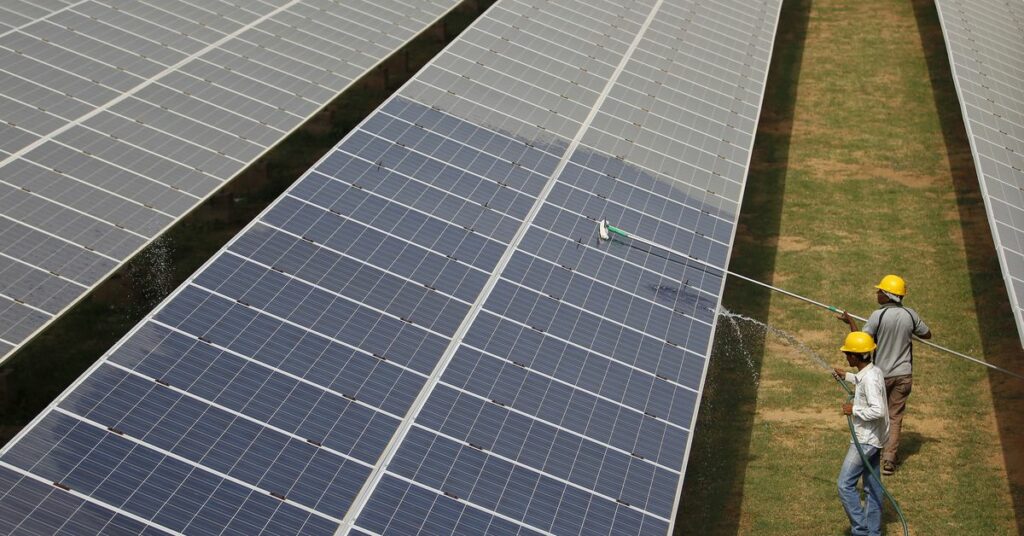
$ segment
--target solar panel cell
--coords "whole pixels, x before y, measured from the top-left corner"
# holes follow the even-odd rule
[[[382,501],[373,505],[372,511],[368,509],[366,527],[375,533],[403,535],[420,533],[424,531],[464,535],[483,534],[508,535],[541,535],[541,531],[524,527],[500,516],[481,511],[461,500],[428,490],[417,485],[391,476],[385,476],[380,485]],[[357,528],[353,533],[366,533]]]
[[[92,534],[103,535],[124,534],[161,535],[167,532],[64,492],[57,487],[22,475],[5,467],[0,466],[0,489],[6,490],[0,498],[0,532],[36,535]]]
[[[368,464],[355,461],[328,447],[322,448],[279,430],[269,430],[252,421],[222,409],[183,395],[150,380],[110,367],[102,367],[81,385],[76,395],[62,402],[61,407],[96,423],[108,426],[128,436],[142,440],[147,444],[264,490],[278,493],[297,503],[334,517],[343,515],[369,470]],[[238,383],[262,383],[263,397],[246,402],[246,413],[266,422],[280,410],[275,404],[274,395],[285,396],[290,386],[283,382],[273,382],[254,367],[240,371]],[[227,389],[217,398],[240,398],[241,394]],[[302,394],[291,393],[301,399]]]
[[[18,298],[11,297],[6,293],[0,297],[0,317],[4,322],[4,329],[0,330],[0,339],[7,341],[15,341],[19,340],[39,327],[46,321],[47,316],[45,312],[36,310],[22,303],[18,303]]]
[[[56,411],[39,423],[35,430],[5,456],[4,461],[19,469],[28,470],[125,511],[176,531],[188,531],[196,519],[204,519],[207,526],[222,530],[262,532],[271,528],[296,533],[305,530],[315,533],[331,533],[322,518],[288,501],[282,501],[266,492],[241,483],[236,479],[219,476],[200,469],[178,457],[144,446],[122,435]]]
[[[0,295],[18,299],[23,302],[39,304],[39,308],[46,312],[55,312],[71,301],[77,293],[78,287],[72,281],[56,279],[48,274],[44,275],[24,264],[16,262],[5,257],[0,257],[0,280],[4,281],[4,285],[0,287]]]
[[[159,379],[190,395],[213,402],[229,410],[254,419],[263,419],[276,428],[364,462],[371,462],[393,433],[398,421],[392,410],[400,411],[410,405],[409,394],[422,384],[422,380],[391,365],[368,366],[362,355],[345,355],[336,347],[323,347],[313,342],[300,341],[291,352],[308,358],[304,370],[298,370],[300,358],[291,358],[274,369],[264,351],[250,357],[240,352],[207,344],[185,334],[155,324],[144,329],[141,336],[153,346],[123,347],[110,360],[143,376]],[[178,358],[172,362],[160,358],[169,354]],[[276,390],[262,391],[263,385],[275,386]],[[351,386],[355,381],[363,381],[359,386]],[[345,397],[350,393],[358,402]],[[387,384],[388,391],[379,388]]]

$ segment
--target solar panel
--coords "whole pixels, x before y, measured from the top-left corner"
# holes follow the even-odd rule
[[[215,2],[110,0],[7,2],[0,8],[0,240],[0,362],[133,255],[381,61],[458,5],[456,0],[370,2],[366,0],[220,0]]]
[[[996,248],[1021,340],[1024,345],[1024,63],[1024,4],[1018,2],[937,0],[936,5],[945,38],[953,80],[960,98],[961,108]]]
[[[121,342],[0,454],[0,468],[71,494],[155,529],[186,533],[221,532],[544,534],[664,534],[671,531],[770,58],[780,2],[642,0],[627,2],[501,0],[374,113]],[[598,243],[596,221],[603,217],[687,254],[675,255],[620,241]]]

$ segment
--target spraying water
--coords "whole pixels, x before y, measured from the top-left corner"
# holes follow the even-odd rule
[[[165,236],[160,236],[139,254],[134,262],[130,265],[127,273],[132,294],[132,304],[127,317],[133,319],[142,317],[145,313],[151,310],[173,290],[174,286],[173,243]]]
[[[733,333],[740,344],[733,348],[739,352],[753,379],[756,388],[760,385],[759,379],[760,379],[759,371],[749,350],[746,345],[742,344],[743,338],[743,334],[740,325],[740,320],[753,320],[742,316],[720,311],[720,315],[728,321]]]
[[[756,393],[760,386],[760,355],[764,342],[770,339],[777,341],[826,370],[832,369],[818,353],[784,330],[719,306],[718,311],[719,326],[713,341],[712,359],[720,368],[717,374],[709,373],[706,379],[697,428],[699,437],[715,436],[714,430],[725,422],[742,426],[752,426],[752,419],[734,418],[736,412],[750,411],[756,401]],[[718,489],[715,493],[729,494],[729,484],[723,485],[721,475],[733,470],[727,457],[722,455],[717,440],[694,440],[695,452],[691,459],[692,468],[701,467],[687,472],[687,486],[694,490]],[[712,509],[713,501],[690,501],[688,507],[696,518],[711,519],[719,513]],[[745,385],[737,385],[737,381],[749,383]],[[701,492],[691,492],[699,496]]]
[[[753,327],[759,331],[761,335],[771,334],[774,338],[786,344],[826,370],[831,370],[830,366],[819,354],[787,332],[762,321],[732,312],[720,306],[718,314],[730,323],[733,332],[738,341],[738,349],[752,373],[756,387],[759,381],[759,375],[752,356],[743,343],[743,334],[740,328],[740,322]],[[906,519],[899,505],[882,483],[880,476],[872,470],[872,475],[896,511],[901,521],[904,536],[908,535],[909,531]],[[860,444],[856,442],[853,421],[848,417],[848,423],[850,431],[864,464],[869,465],[868,460]],[[852,402],[852,393],[845,383],[837,379],[850,396]]]
[[[758,330],[763,334],[770,334],[776,339],[788,345],[826,370],[833,369],[824,358],[819,354],[787,332],[781,329],[761,321],[738,313],[734,313],[720,306],[718,315],[729,321],[737,337],[740,341],[741,352],[749,367],[754,371],[755,365],[749,351],[742,344],[742,333],[739,326],[739,322],[743,322]]]

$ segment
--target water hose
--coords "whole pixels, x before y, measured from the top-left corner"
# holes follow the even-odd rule
[[[909,531],[907,522],[905,516],[898,503],[883,484],[882,480],[875,467],[871,465],[856,435],[852,415],[846,415],[847,419],[848,425],[853,442],[869,475],[877,482],[883,493],[897,513],[901,523],[904,536],[909,536]],[[846,392],[848,396],[847,402],[852,403],[854,398],[854,393],[843,379],[834,376],[837,382]]]
[[[828,305],[783,289],[768,284],[729,270],[716,267],[704,261],[646,239],[631,234],[611,225],[605,219],[598,222],[600,240],[610,240],[613,234],[657,248],[698,263],[715,270],[782,294],[828,310],[834,313],[841,314],[845,313],[862,322],[867,320],[862,317],[848,312],[834,306]],[[1016,373],[998,366],[937,344],[914,336],[915,340],[930,347],[1020,379],[1024,380],[1024,375]]]

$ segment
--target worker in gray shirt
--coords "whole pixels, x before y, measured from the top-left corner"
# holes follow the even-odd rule
[[[912,336],[916,335],[922,339],[930,339],[932,334],[917,312],[903,304],[906,294],[906,285],[903,279],[895,275],[886,275],[876,287],[879,308],[870,315],[862,329],[876,340],[875,365],[881,369],[885,378],[890,426],[890,434],[881,454],[882,475],[890,475],[895,472],[903,416],[912,387],[912,371],[913,355]],[[849,325],[851,332],[859,330],[853,318],[845,312],[838,318]]]

